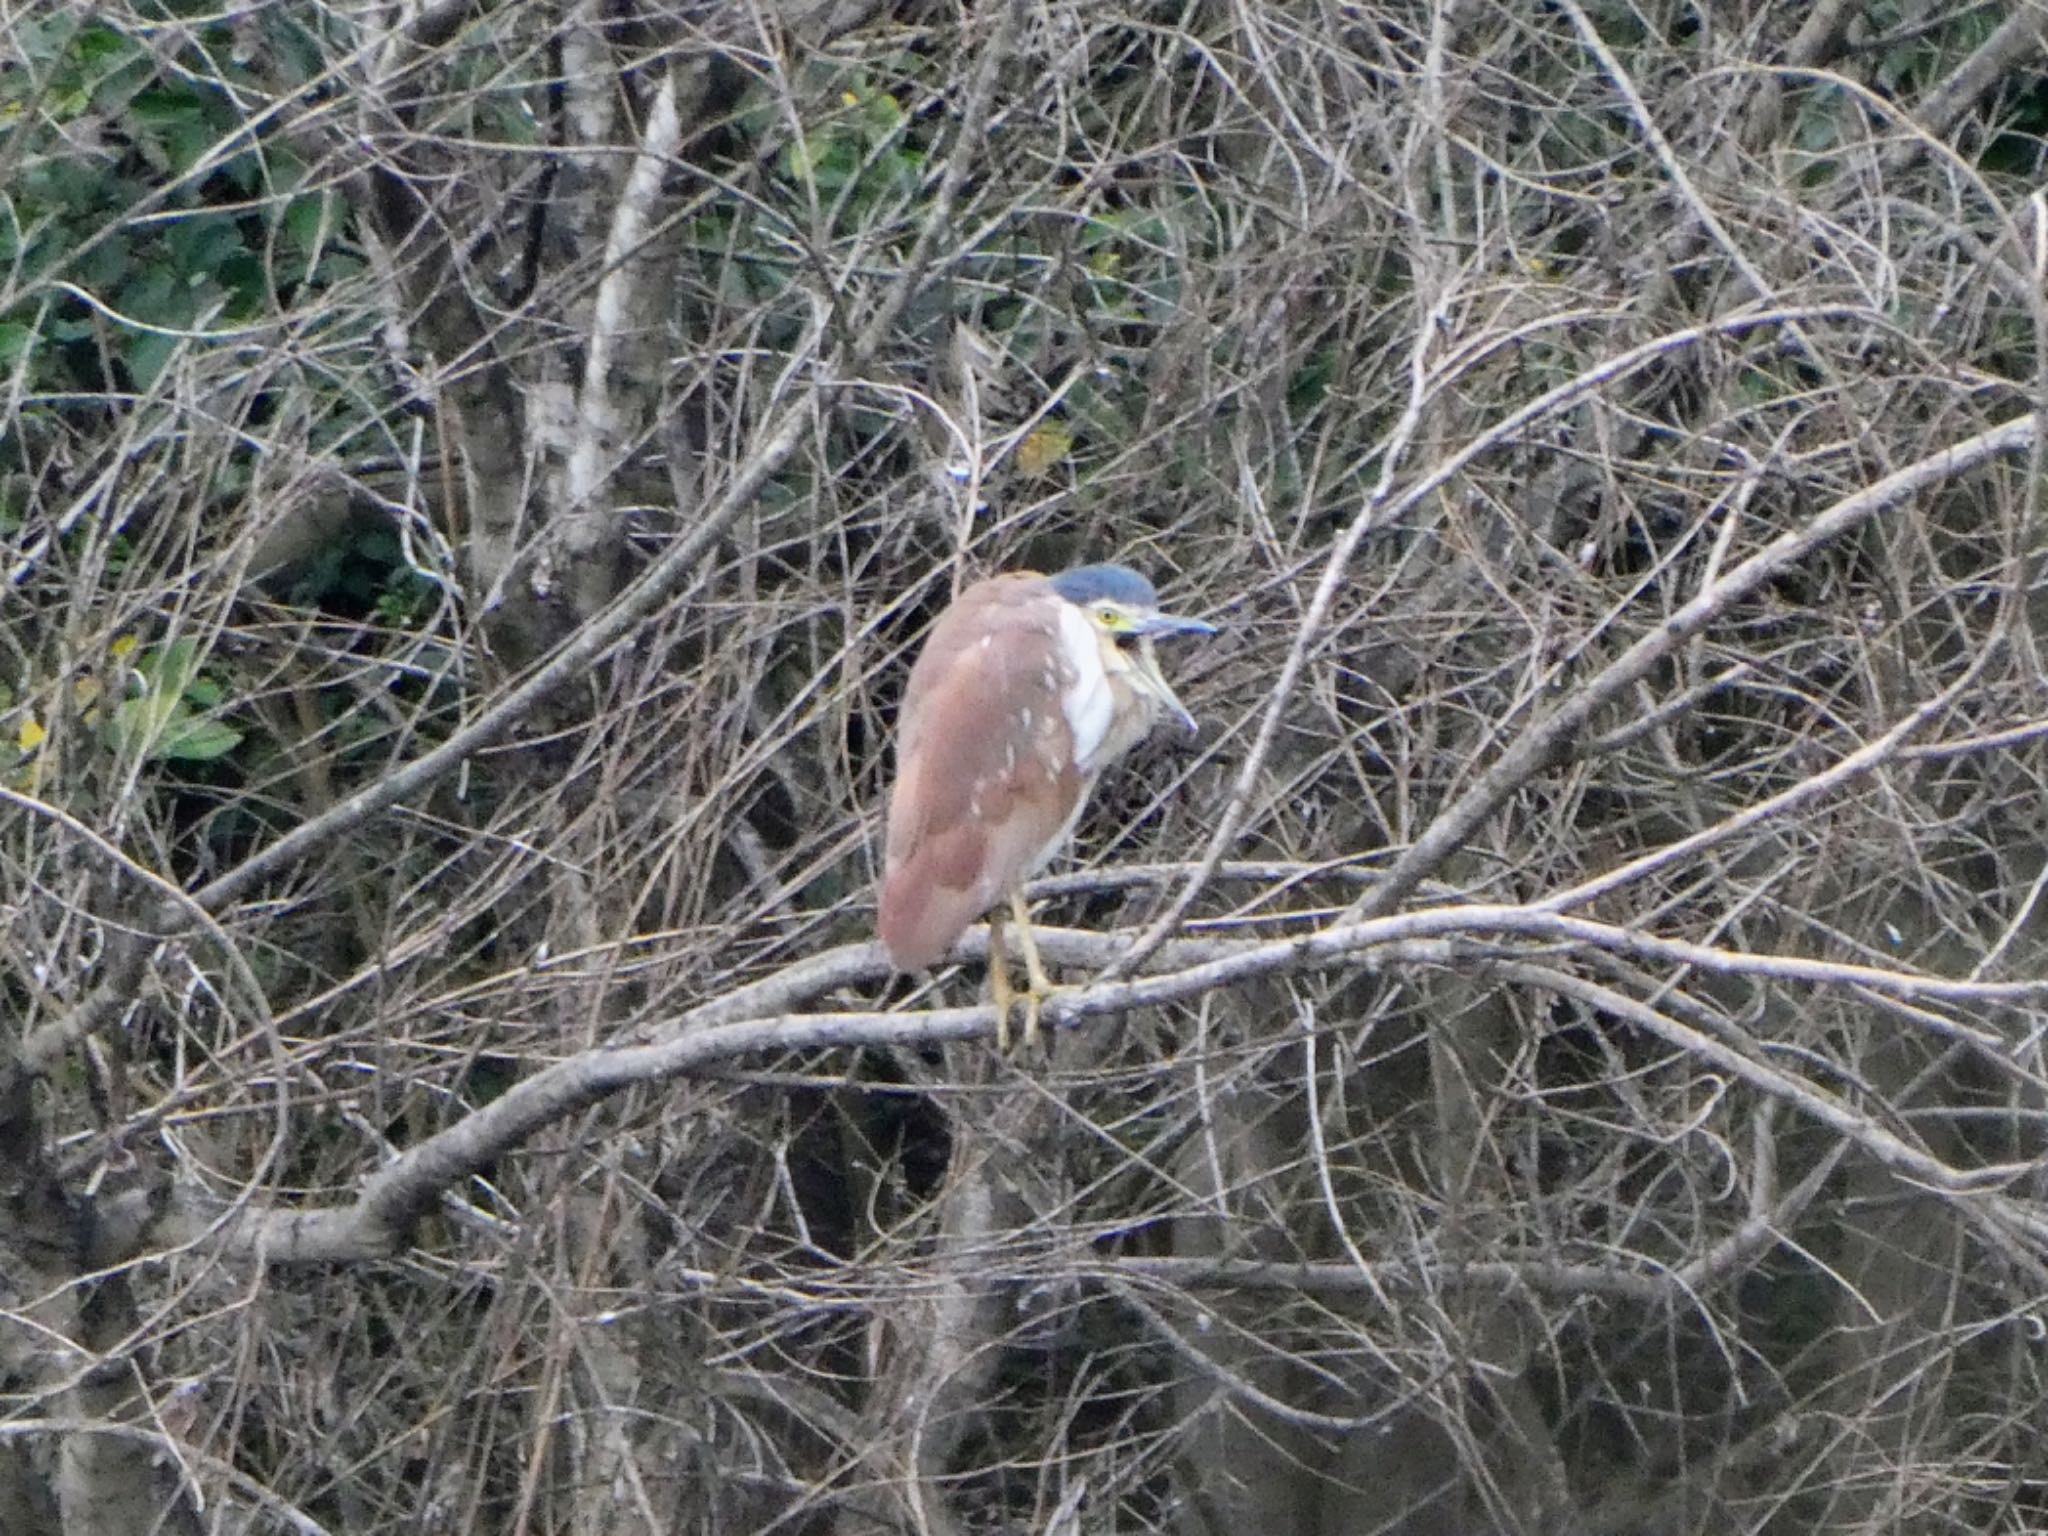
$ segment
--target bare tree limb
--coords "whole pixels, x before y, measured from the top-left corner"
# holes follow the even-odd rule
[[[1392,908],[1469,838],[1487,817],[1528,779],[1548,768],[1600,711],[1615,701],[1685,640],[1707,628],[1734,603],[1856,526],[1990,459],[2031,449],[2038,430],[2038,418],[2030,414],[2007,421],[1908,465],[1837,501],[1801,527],[1783,534],[1707,587],[1583,684],[1547,716],[1531,724],[1453,804],[1445,809],[1395,864],[1385,880],[1354,903],[1354,915],[1367,918]]]

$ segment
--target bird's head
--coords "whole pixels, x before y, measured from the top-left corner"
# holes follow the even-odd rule
[[[1050,578],[1054,591],[1065,601],[1078,608],[1097,637],[1106,674],[1123,678],[1135,693],[1175,716],[1192,733],[1196,724],[1163,675],[1152,643],[1157,636],[1175,634],[1214,634],[1215,627],[1201,620],[1160,612],[1158,596],[1150,581],[1136,571],[1113,563],[1079,567]]]

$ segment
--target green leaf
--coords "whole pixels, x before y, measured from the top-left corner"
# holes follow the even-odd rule
[[[348,252],[331,251],[323,255],[315,268],[314,279],[316,283],[330,285],[339,283],[360,275],[366,270],[367,264],[362,257]]]
[[[188,321],[191,313],[189,292],[178,274],[166,263],[159,261],[134,273],[114,296],[114,307],[123,314],[146,324],[180,327]]]
[[[923,157],[911,151],[899,149],[886,154],[881,161],[882,178],[896,191],[906,193],[914,190],[924,177],[925,163]]]
[[[267,297],[264,266],[256,256],[238,245],[234,253],[223,260],[215,273],[232,299],[226,310],[231,319],[246,319],[261,309]]]
[[[114,291],[132,277],[135,265],[133,243],[127,234],[117,231],[106,236],[76,268],[76,280],[82,286],[97,292]]]
[[[288,247],[302,257],[317,255],[327,235],[329,213],[328,194],[323,191],[291,198],[286,206],[281,222]]]
[[[136,660],[134,669],[149,682],[168,691],[182,692],[196,672],[199,660],[197,642],[189,637],[182,637],[165,646],[156,648]]]
[[[138,697],[124,699],[117,704],[104,726],[104,738],[108,746],[121,753],[133,752],[145,757],[154,755],[156,745],[169,726],[173,714],[180,707],[177,698],[153,691]]]
[[[900,104],[892,94],[885,92],[874,92],[862,96],[860,103],[862,114],[871,128],[879,134],[893,133],[904,123],[906,115]]]
[[[244,733],[201,712],[217,707],[226,695],[222,684],[200,673],[203,656],[197,639],[184,637],[136,656],[131,667],[142,682],[141,695],[121,700],[106,723],[105,738],[109,746],[154,760],[207,761],[226,755],[243,741]]]
[[[102,69],[109,68],[125,60],[139,50],[140,45],[116,29],[102,25],[94,25],[81,30],[71,41],[71,52],[81,65]]]
[[[130,374],[133,387],[139,392],[148,391],[175,355],[181,343],[181,338],[153,331],[130,331],[122,348],[122,355]]]
[[[783,154],[783,170],[790,179],[799,183],[813,183],[820,194],[832,195],[843,189],[853,180],[859,165],[859,150],[847,137],[833,130],[825,130],[788,145]]]
[[[246,247],[234,220],[217,213],[182,218],[170,223],[164,232],[165,252],[176,270],[188,281],[212,273],[236,256],[246,254]]]
[[[161,89],[141,91],[130,105],[130,114],[138,129],[147,131],[160,147],[171,171],[180,176],[190,169],[222,134],[213,122],[206,101],[193,92]]]
[[[182,718],[175,716],[149,755],[159,759],[198,762],[215,760],[234,750],[244,739],[244,734],[221,721],[194,716]]]

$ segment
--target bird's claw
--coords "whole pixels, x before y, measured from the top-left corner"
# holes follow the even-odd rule
[[[1041,961],[1032,932],[1027,908],[1020,893],[1013,890],[1008,899],[1009,912],[1015,928],[1027,976],[1027,988],[1020,994],[1010,985],[1005,958],[1001,908],[991,914],[989,954],[991,994],[997,1011],[997,1043],[999,1052],[1007,1054],[1010,1048],[1009,1018],[1011,1003],[1020,996],[1026,1005],[1022,1043],[1027,1050],[1036,1047],[1040,1039],[1040,1015],[1044,1003],[1056,990]]]
[[[1053,989],[1048,985],[1044,987],[1029,986],[1021,991],[1014,988],[1001,968],[991,972],[992,999],[996,1012],[996,1040],[998,1052],[1007,1055],[1011,1048],[1010,1017],[1013,1005],[1021,1001],[1023,1008],[1022,1046],[1027,1051],[1036,1048],[1041,1037],[1040,1019],[1043,1005]]]

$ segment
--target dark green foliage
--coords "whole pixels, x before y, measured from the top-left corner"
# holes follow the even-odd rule
[[[37,391],[149,391],[180,352],[222,336],[358,268],[357,259],[336,247],[338,207],[277,131],[277,113],[248,121],[247,104],[275,89],[304,83],[258,76],[239,61],[231,28],[219,23],[187,34],[193,45],[167,59],[144,38],[92,20],[85,11],[62,10],[17,30],[24,65],[0,76],[0,115],[12,122],[4,153],[12,173],[0,202],[0,259],[12,269],[0,299],[0,350],[27,361]]]

